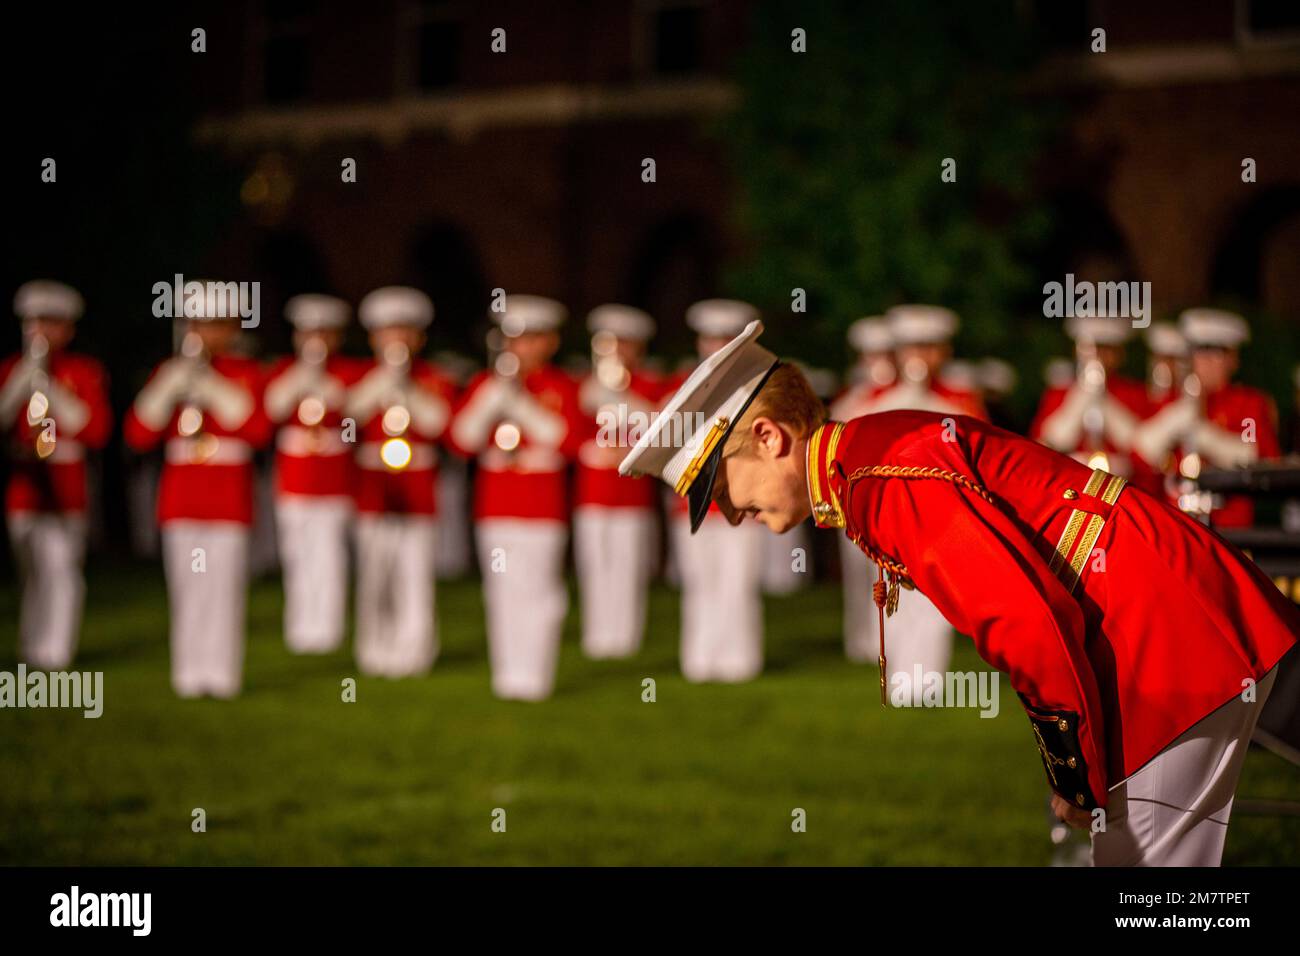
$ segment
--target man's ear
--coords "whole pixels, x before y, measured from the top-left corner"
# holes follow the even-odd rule
[[[784,456],[787,452],[791,443],[789,436],[781,426],[772,419],[760,416],[753,421],[751,428],[751,435],[756,448],[762,449],[765,457],[774,459]]]

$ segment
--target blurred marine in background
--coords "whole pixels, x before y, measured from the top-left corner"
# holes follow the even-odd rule
[[[241,690],[245,639],[249,533],[253,517],[254,451],[268,442],[270,426],[262,407],[262,374],[255,360],[231,354],[240,332],[240,308],[218,283],[205,283],[202,291],[187,295],[181,313],[187,320],[178,355],[159,364],[136,398],[125,420],[124,438],[135,451],[146,452],[161,444],[165,453],[157,503],[169,600],[172,685],[178,696],[234,697]]]
[[[328,295],[306,294],[293,297],[285,305],[285,315],[293,326],[296,357],[282,359],[271,369],[265,393],[266,414],[276,428],[275,517],[285,595],[284,634],[288,649],[300,653],[324,653],[341,647],[344,638],[348,588],[348,553],[354,513],[353,494],[354,477],[353,446],[343,440],[342,413],[346,389],[359,374],[358,363],[338,354],[352,309],[345,301]]]
[[[18,288],[13,311],[23,324],[24,352],[0,362],[0,430],[5,436],[11,474],[5,497],[6,520],[22,584],[19,659],[34,667],[54,671],[71,665],[77,647],[85,588],[82,568],[86,544],[87,452],[105,446],[112,427],[105,370],[97,360],[67,350],[85,305],[79,292],[59,282],[35,280]]]

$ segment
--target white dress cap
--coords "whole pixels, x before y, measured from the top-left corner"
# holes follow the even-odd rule
[[[758,310],[754,306],[738,300],[722,299],[710,299],[696,302],[687,309],[686,320],[688,327],[699,335],[720,338],[732,338],[739,335],[753,322],[759,318]]]
[[[604,304],[593,309],[589,314],[587,320],[588,331],[592,333],[607,332],[620,339],[642,342],[649,340],[655,333],[655,322],[646,312],[632,307],[619,304]]]
[[[1179,330],[1177,326],[1169,322],[1154,322],[1146,329],[1145,338],[1147,346],[1152,353],[1159,356],[1172,356],[1181,357],[1186,355],[1188,351],[1187,341]]]
[[[291,297],[285,304],[285,314],[288,320],[297,330],[307,332],[343,328],[347,324],[351,311],[349,304],[340,298],[321,294],[302,294]]]
[[[855,351],[866,354],[892,351],[894,344],[888,321],[882,316],[871,316],[858,319],[850,325],[847,335],[848,342]]]
[[[885,316],[896,347],[923,344],[939,344],[948,342],[956,332],[959,324],[958,316],[952,311],[942,307],[930,305],[907,304],[894,307],[888,310]]]
[[[19,287],[14,297],[14,313],[20,319],[48,318],[74,321],[80,318],[84,310],[84,301],[80,293],[69,285],[51,280],[32,280]]]
[[[393,326],[406,326],[418,329],[426,329],[434,318],[434,305],[428,296],[420,290],[404,286],[389,286],[377,289],[369,293],[361,300],[358,311],[361,324],[366,330],[371,331]]]
[[[1242,315],[1224,310],[1206,308],[1195,308],[1184,311],[1179,317],[1179,327],[1191,348],[1204,347],[1236,348],[1249,339],[1249,328]]]
[[[619,466],[621,475],[648,475],[660,478],[680,496],[688,498],[692,532],[702,523],[711,501],[713,484],[726,442],[740,416],[778,364],[777,357],[754,341],[764,328],[757,319],[747,325],[741,334],[703,360],[657,415]]]
[[[528,332],[546,332],[558,329],[567,318],[567,310],[564,305],[554,299],[528,294],[510,294],[505,296],[505,311],[490,310],[490,316],[506,335],[512,337]]]

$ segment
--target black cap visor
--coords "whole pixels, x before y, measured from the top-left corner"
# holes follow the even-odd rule
[[[695,480],[688,489],[687,496],[689,508],[690,530],[692,534],[696,532],[706,517],[712,500],[713,489],[723,457],[723,450],[735,426],[773,372],[782,363],[776,362],[769,368],[749,398],[737,413],[702,466]]]

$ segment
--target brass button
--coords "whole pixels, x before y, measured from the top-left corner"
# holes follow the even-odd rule
[[[1063,732],[1068,731],[1069,727],[1068,722],[1064,719],[1058,719],[1058,729]]]
[[[823,501],[816,504],[814,510],[819,517],[825,517],[831,514],[832,508],[831,503]]]
[[[1066,489],[1063,494],[1063,498],[1067,500],[1076,500],[1079,496],[1079,492],[1073,489]]]
[[[1067,766],[1071,769],[1075,769],[1077,766],[1077,762],[1075,757],[1071,756],[1066,760]]]
[[[1085,796],[1081,793],[1077,793],[1075,799],[1077,804],[1081,807],[1085,805]]]

